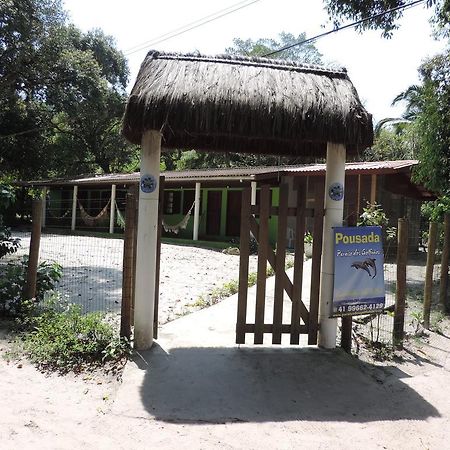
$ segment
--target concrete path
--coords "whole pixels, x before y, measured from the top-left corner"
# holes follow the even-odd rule
[[[429,389],[429,381],[448,384],[450,363],[427,366],[427,373],[413,376],[395,366],[376,366],[364,363],[338,350],[326,351],[311,347],[234,345],[237,295],[211,307],[162,326],[157,344],[152,350],[142,353],[127,367],[111,411],[116,416],[122,418],[122,427],[139,425],[142,435],[136,437],[140,445],[153,445],[159,448],[292,448],[444,448],[448,444],[450,407],[449,398]],[[249,299],[255,298],[254,288],[249,291]],[[273,288],[273,278],[269,283]]]

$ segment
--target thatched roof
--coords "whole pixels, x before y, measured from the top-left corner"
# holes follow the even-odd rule
[[[350,154],[371,145],[373,137],[372,118],[363,107],[345,69],[333,70],[322,67],[300,64],[288,61],[230,56],[209,57],[197,55],[183,55],[150,51],[142,64],[135,84],[129,97],[123,122],[123,134],[130,142],[139,144],[145,131],[151,129],[161,130],[163,134],[163,147],[218,151],[315,156],[324,156],[327,141],[345,143]]]

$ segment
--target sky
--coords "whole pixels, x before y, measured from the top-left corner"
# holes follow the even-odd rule
[[[355,86],[366,109],[373,114],[375,122],[387,117],[398,117],[404,109],[402,105],[391,107],[392,100],[411,85],[419,82],[417,70],[422,61],[443,49],[445,43],[436,41],[431,36],[432,31],[428,21],[431,11],[420,5],[405,12],[400,22],[401,28],[396,31],[391,39],[382,39],[380,31],[366,31],[361,34],[351,29],[345,30],[317,40],[315,45],[323,55],[325,61],[339,64],[347,68],[349,76]],[[211,55],[223,53],[225,48],[232,45],[233,38],[256,39],[263,37],[274,38],[283,31],[297,35],[303,31],[310,37],[331,29],[322,1],[300,0],[256,0],[252,5],[180,35],[127,56],[130,69],[130,83],[128,90],[132,87],[141,63],[149,49],[180,52],[198,51],[203,54]],[[97,27],[115,38],[118,48],[127,55],[132,48],[232,5],[237,4],[239,0],[167,0],[163,1],[145,0],[65,0],[65,8],[69,13],[71,21],[84,31]]]

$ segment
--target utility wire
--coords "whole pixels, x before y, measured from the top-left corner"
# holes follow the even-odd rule
[[[135,46],[124,52],[125,57],[145,49],[153,45],[155,45],[180,35],[216,20],[240,10],[260,1],[262,0],[244,0],[221,10],[199,19],[184,26],[175,29],[169,32],[159,36],[151,40]]]
[[[355,27],[359,25],[390,13],[401,10],[411,8],[417,6],[422,3],[426,2],[428,0],[417,0],[407,4],[396,7],[374,15],[364,19],[339,27],[333,29],[315,36],[284,47],[270,52],[266,54],[262,55],[262,57],[268,57],[292,48],[298,46],[311,42],[328,35],[350,28]]]

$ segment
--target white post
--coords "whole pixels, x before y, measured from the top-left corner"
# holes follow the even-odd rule
[[[193,240],[196,241],[198,240],[199,223],[200,207],[201,183],[197,182],[195,184],[195,199],[194,214],[193,235]]]
[[[324,206],[325,212],[323,230],[323,241],[321,267],[319,311],[319,333],[318,346],[329,349],[336,347],[337,319],[330,317],[332,310],[333,287],[334,279],[334,254],[333,227],[338,226],[342,226],[343,220],[345,169],[346,150],[344,145],[327,142],[327,149],[326,171],[325,188],[325,195]],[[330,188],[334,188],[332,194]],[[340,191],[342,195],[338,195]]]
[[[114,233],[115,211],[115,207],[116,191],[116,185],[112,183],[111,190],[111,195],[110,212],[110,216],[109,233],[112,234]]]
[[[76,221],[77,201],[78,186],[76,184],[73,188],[72,208],[72,213],[71,230],[74,231],[75,231]]]
[[[256,181],[252,181],[251,184],[251,205],[256,205],[256,191],[257,185]]]
[[[161,135],[159,131],[151,130],[145,133],[142,139],[141,151],[139,205],[137,243],[135,293],[134,336],[134,344],[136,349],[141,350],[149,349],[153,343],[153,329],[155,294],[155,277],[157,245],[159,185],[161,142]]]
[[[47,195],[47,191],[48,193],[47,187],[43,187],[42,190],[42,210],[41,227],[44,228],[46,227],[46,209],[47,201],[46,202]]]

